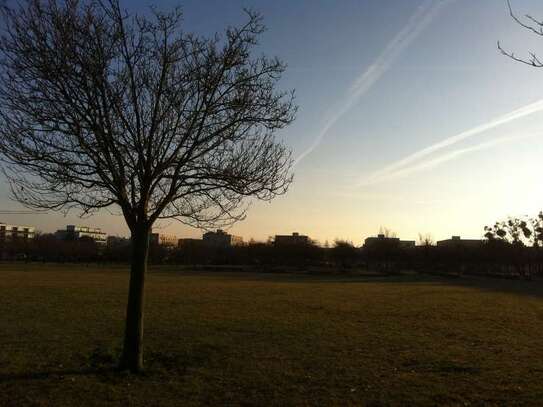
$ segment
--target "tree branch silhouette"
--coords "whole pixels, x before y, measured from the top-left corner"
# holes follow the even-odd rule
[[[4,26],[0,39],[0,154],[13,197],[30,208],[68,211],[79,207],[83,216],[113,205],[120,208],[131,233],[133,251],[124,348],[121,365],[137,372],[143,368],[142,352],[144,283],[151,227],[158,219],[173,218],[189,225],[203,228],[230,224],[245,217],[247,196],[267,201],[286,192],[292,180],[290,150],[275,138],[276,132],[293,122],[296,111],[293,92],[278,91],[278,83],[286,65],[278,59],[252,55],[264,28],[259,13],[246,10],[247,22],[239,27],[228,27],[224,34],[206,38],[182,31],[182,14],[179,8],[164,13],[153,9],[150,16],[131,15],[120,7],[118,0],[24,0],[18,6],[1,8]]]
[[[515,13],[511,5],[510,0],[507,0],[507,4],[509,11],[509,13],[513,20],[522,27],[531,32],[539,36],[543,36],[543,21],[537,19],[530,15],[526,15],[524,16],[527,22],[522,21]],[[516,56],[514,52],[505,50],[498,40],[497,46],[501,53],[515,61],[534,67],[539,68],[543,67],[543,61],[533,52],[529,52],[529,58],[524,58]]]

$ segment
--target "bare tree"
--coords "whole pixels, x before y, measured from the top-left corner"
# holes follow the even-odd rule
[[[133,249],[123,351],[120,362],[122,368],[140,372],[143,366],[144,285],[151,227],[159,219],[174,218],[186,224],[201,227],[229,224],[243,218],[247,207],[244,198],[251,197],[267,200],[285,192],[292,180],[290,151],[275,138],[276,131],[293,122],[296,109],[292,92],[279,91],[276,85],[286,67],[279,59],[253,55],[257,40],[264,28],[259,14],[249,11],[246,25],[228,28],[223,35],[206,38],[181,31],[181,13],[178,8],[166,13],[154,10],[148,15],[130,15],[120,7],[118,0],[22,0],[18,6],[1,8],[4,26],[0,41],[0,154],[13,196],[29,208],[66,211],[79,207],[83,216],[110,206],[118,207],[130,230]]]
[[[383,235],[386,238],[395,238],[397,237],[397,233],[390,229],[386,227],[381,226],[379,230],[379,235]]]
[[[515,22],[525,29],[534,34],[543,37],[543,20],[535,18],[531,15],[528,14],[524,16],[524,20],[519,17],[514,11],[509,0],[507,0],[507,4],[510,16]],[[543,68],[543,61],[533,52],[528,52],[528,57],[518,57],[514,52],[505,50],[502,46],[500,42],[498,42],[498,48],[502,54],[518,62],[534,67],[539,68]]]
[[[425,233],[427,234],[419,233],[418,236],[418,240],[417,242],[419,246],[422,246],[427,247],[435,245],[435,241],[431,233]]]

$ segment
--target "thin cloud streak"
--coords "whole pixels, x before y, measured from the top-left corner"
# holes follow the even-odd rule
[[[377,177],[373,176],[362,182],[357,186],[368,186],[398,178],[403,177],[419,172],[430,169],[447,162],[451,161],[469,153],[489,149],[497,145],[509,142],[515,140],[530,138],[538,136],[539,138],[542,134],[528,134],[529,135],[499,137],[476,145],[455,150],[439,156],[408,167],[385,173]]]
[[[401,168],[445,148],[499,126],[538,112],[543,111],[543,99],[534,103],[527,105],[497,118],[486,123],[446,139],[422,149],[375,172],[367,178],[360,181],[356,186],[362,186],[375,183],[373,180],[386,178],[387,175],[399,172]]]
[[[302,152],[295,160],[294,165],[295,166],[319,146],[328,132],[346,112],[350,110],[381,78],[398,58],[433,20],[434,20],[444,7],[457,0],[426,0],[417,9],[405,25],[387,45],[381,53],[375,60],[354,82],[349,89],[345,99],[340,108],[331,115],[309,148]]]

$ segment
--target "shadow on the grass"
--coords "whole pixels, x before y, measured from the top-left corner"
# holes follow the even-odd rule
[[[464,276],[457,278],[442,278],[436,281],[436,283],[460,286],[462,287],[476,289],[483,291],[498,292],[516,295],[527,296],[538,298],[543,298],[543,281],[538,279],[532,281],[508,279],[491,278],[481,277]]]
[[[424,284],[438,286],[455,286],[490,292],[497,292],[516,295],[529,296],[536,298],[543,298],[543,280],[540,278],[535,278],[531,280],[514,279],[469,275],[437,275],[421,273],[411,273],[413,274],[393,275],[376,279],[352,278],[350,282],[357,283],[372,282],[402,284]],[[337,282],[347,282],[347,279]]]
[[[226,272],[205,272],[201,273],[191,272],[176,273],[181,277],[191,277],[195,276],[213,278],[233,279],[241,281],[269,283],[310,284],[314,283],[349,284],[356,283],[360,284],[369,283],[414,284],[446,285],[477,289],[483,291],[498,292],[539,298],[543,298],[543,279],[537,278],[530,281],[524,280],[468,275],[436,275],[428,273],[406,273],[390,274],[349,272],[343,273],[315,273],[307,272],[303,273],[291,272],[276,273],[270,272]]]
[[[197,368],[220,356],[223,349],[219,347],[203,344],[194,347],[191,352],[181,352],[149,351],[145,361],[145,368],[142,372],[135,374],[119,368],[115,359],[111,358],[107,349],[97,348],[91,352],[87,362],[80,367],[30,371],[18,373],[0,373],[0,383],[48,380],[69,380],[75,377],[88,376],[93,376],[100,381],[111,382],[117,382],[129,377],[150,377],[161,378],[172,375],[183,376],[187,374],[189,370]]]
[[[9,374],[0,374],[0,383],[24,381],[58,379],[62,380],[68,377],[77,376],[94,376],[115,374],[119,374],[122,372],[117,368],[112,367],[110,368],[83,368],[43,371],[29,372]]]

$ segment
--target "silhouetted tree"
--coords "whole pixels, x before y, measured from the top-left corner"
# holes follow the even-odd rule
[[[377,266],[378,270],[382,271],[389,272],[395,267],[402,256],[402,249],[400,244],[400,240],[396,238],[396,234],[388,229],[381,228],[379,234],[380,236],[369,244],[366,242],[362,250],[368,266],[372,263]]]
[[[535,247],[543,248],[543,211],[540,211],[537,216],[530,219],[530,223],[532,231],[532,245]]]
[[[426,233],[426,234],[419,233],[418,236],[418,242],[417,242],[419,246],[428,247],[432,246],[436,243],[433,237],[430,233]]]
[[[516,246],[524,246],[527,242],[528,246],[532,240],[534,233],[530,227],[533,224],[528,220],[517,218],[510,218],[505,221],[496,222],[493,226],[485,226],[485,237],[490,241],[500,240]]]
[[[430,264],[430,258],[431,252],[435,245],[435,241],[433,237],[430,233],[422,234],[424,233],[418,233],[418,239],[417,243],[419,247],[417,250],[420,250],[422,253],[422,259],[426,267]]]
[[[510,0],[507,0],[507,4],[511,18],[519,25],[531,33],[543,38],[543,20],[536,18],[529,14],[525,15],[522,20],[513,10]],[[539,247],[543,246],[543,213],[539,213],[538,217],[530,219],[531,227],[525,226],[520,227],[521,233],[525,239],[531,240],[534,247]],[[537,54],[533,52],[528,52],[528,57],[518,57],[514,52],[504,49],[498,40],[498,48],[502,54],[510,58],[515,61],[537,68],[543,68],[543,62]],[[486,231],[489,236],[489,242],[495,245],[495,239],[506,239],[506,236],[509,232],[509,236],[514,242],[517,240],[521,241],[523,238],[517,239],[508,231],[501,227],[496,228],[496,224],[494,227]],[[531,233],[531,236],[526,236],[526,232]]]
[[[354,246],[352,242],[346,240],[336,239],[334,242],[334,246],[332,247],[331,252],[332,257],[336,264],[338,264],[345,269],[354,265],[358,259],[359,255],[359,250]]]
[[[516,15],[511,6],[510,0],[506,0],[510,15],[514,21],[522,27],[535,35],[543,37],[543,20],[535,18],[531,15],[524,15],[525,19],[523,20]],[[527,58],[517,57],[514,52],[505,50],[502,46],[500,42],[498,42],[498,48],[502,54],[518,62],[534,67],[539,68],[543,68],[543,62],[534,52],[529,52]]]
[[[0,152],[13,196],[28,207],[52,210],[80,208],[85,215],[113,205],[119,208],[131,232],[132,257],[124,343],[120,364],[133,372],[143,368],[143,323],[144,285],[149,248],[149,233],[156,220],[172,217],[191,225],[207,227],[231,223],[244,217],[243,197],[251,196],[266,200],[286,192],[291,180],[291,160],[289,150],[275,139],[275,132],[293,121],[296,109],[291,92],[279,92],[276,87],[285,66],[278,58],[254,57],[252,51],[264,29],[259,14],[248,11],[248,22],[240,27],[227,28],[225,35],[205,38],[180,30],[181,14],[179,8],[167,13],[155,11],[150,15],[131,16],[122,10],[117,0],[23,0],[16,5],[2,7],[3,26],[0,42]]]
[[[499,260],[503,263],[512,262],[520,274],[525,274],[526,265],[528,264],[530,269],[533,264],[539,265],[541,255],[540,251],[543,244],[543,212],[540,212],[536,217],[530,218],[508,218],[507,220],[497,222],[492,226],[485,227],[485,236],[487,239],[487,248],[493,252],[492,257],[497,260]],[[527,274],[531,274],[530,270]]]
[[[379,235],[383,235],[386,238],[395,238],[397,237],[397,233],[386,227],[381,226],[379,230]]]

